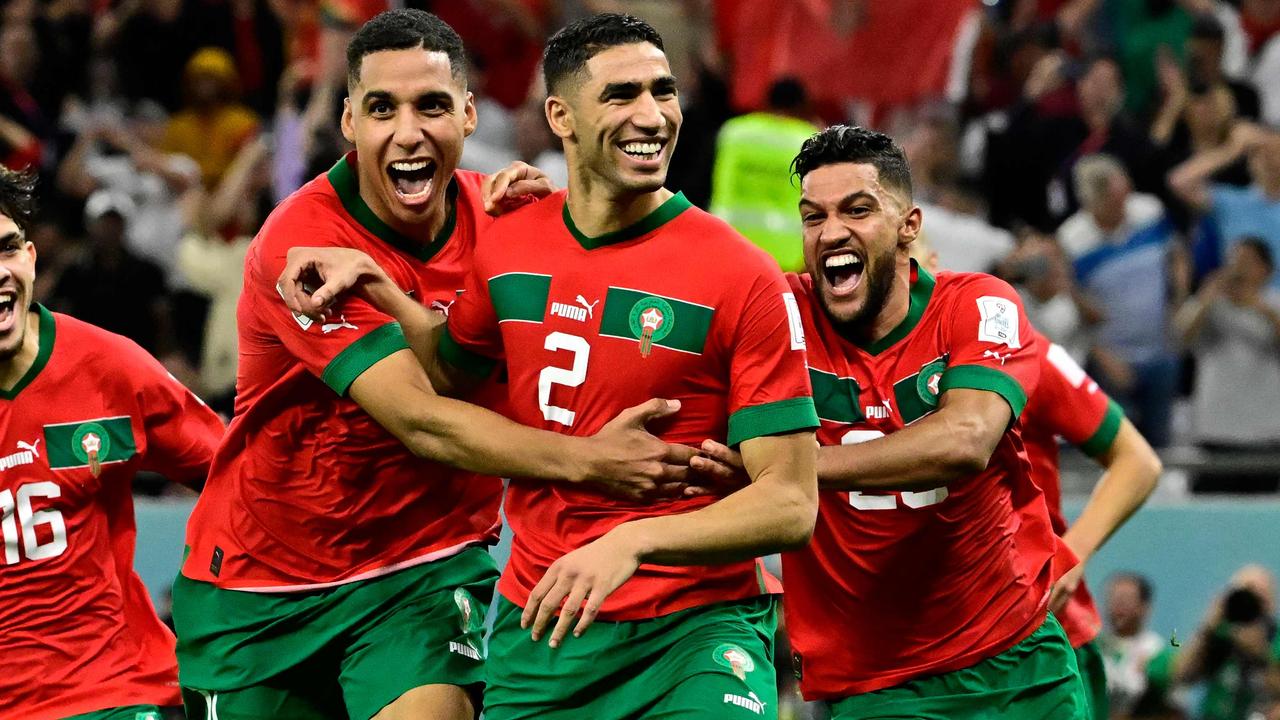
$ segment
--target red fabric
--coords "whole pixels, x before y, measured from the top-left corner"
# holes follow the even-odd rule
[[[238,316],[240,360],[235,417],[214,460],[209,481],[189,521],[186,540],[191,549],[182,571],[187,577],[224,587],[296,589],[310,585],[345,582],[464,545],[496,540],[501,482],[419,459],[347,396],[339,396],[319,379],[329,362],[357,340],[393,320],[358,298],[349,297],[334,307],[335,323],[298,323],[274,288],[290,247],[327,245],[359,248],[372,256],[402,288],[427,305],[444,310],[454,300],[470,264],[476,233],[492,219],[482,211],[480,174],[458,171],[457,224],[448,242],[425,264],[371,234],[349,216],[328,177],[320,176],[289,197],[274,211],[249,249]],[[217,573],[211,567],[216,549],[223,557]],[[343,159],[355,173],[355,154]]]
[[[731,101],[741,111],[763,109],[770,84],[787,75],[803,81],[815,101],[843,103],[851,98],[868,101],[875,105],[903,105],[941,94],[945,88],[956,33],[965,14],[978,6],[974,0],[905,0],[865,3],[865,17],[860,25],[846,34],[831,22],[843,0],[798,0],[790,3],[773,0],[717,0],[715,22],[732,69]]]
[[[564,192],[500,219],[480,241],[474,272],[449,318],[449,334],[465,349],[491,356],[506,354],[512,418],[523,424],[573,435],[591,435],[622,410],[655,397],[680,399],[682,408],[671,420],[650,424],[650,429],[669,442],[697,445],[707,438],[726,438],[728,416],[737,410],[810,395],[802,350],[792,348],[783,294],[788,291],[774,261],[719,220],[692,206],[657,229],[631,240],[586,251],[573,237],[562,218],[565,196]],[[512,479],[504,508],[514,534],[511,556],[497,588],[520,607],[552,562],[630,519],[687,512],[711,503],[709,498],[682,499],[663,503],[629,503],[567,485]],[[604,603],[601,618],[611,621],[651,618],[697,606],[766,593],[754,561],[721,565],[682,567],[644,565]],[[649,357],[642,356],[636,338],[601,334],[611,285],[715,308],[701,355],[653,345]],[[580,320],[545,313],[541,322],[498,321],[489,289],[489,279],[509,272],[551,275],[548,303],[577,304],[578,295],[593,306],[590,317]],[[553,384],[546,403],[575,412],[570,426],[546,418],[538,397],[544,369],[574,367],[579,355],[567,350],[547,350],[554,337],[574,336],[589,347],[584,378],[578,385]]]
[[[19,489],[39,482],[47,486],[30,500],[31,516],[24,519],[20,499],[16,519],[12,507],[3,508],[7,551],[0,555],[0,629],[4,650],[0,657],[0,693],[7,717],[50,720],[107,708],[140,704],[179,704],[174,638],[158,618],[133,564],[136,534],[131,489],[133,476],[140,470],[156,471],[180,482],[203,478],[224,427],[218,417],[168,374],[156,360],[131,341],[64,315],[55,314],[55,343],[48,365],[12,400],[0,400],[0,454],[8,461],[0,474],[0,492],[10,499],[24,495]],[[46,426],[128,416],[137,453],[124,461],[103,463],[98,478],[85,466],[52,469]],[[65,550],[55,555],[32,560],[25,543],[10,544],[17,532],[30,532],[47,549],[55,540],[56,516],[65,526]],[[25,457],[15,454],[31,445],[36,449]]]
[[[243,17],[235,16],[233,20],[233,30],[235,38],[235,49],[236,61],[242,91],[246,93],[257,91],[264,86],[262,49],[258,43],[253,16]]]
[[[951,482],[940,500],[936,491],[910,494],[822,491],[816,532],[808,548],[783,555],[783,576],[787,584],[786,621],[793,647],[800,657],[802,691],[807,700],[833,699],[898,685],[909,680],[970,666],[1017,644],[1044,621],[1056,546],[1042,492],[1031,479],[1020,422],[1016,422],[1001,440],[983,473]],[[856,381],[856,401],[862,420],[851,423],[824,418],[818,439],[824,447],[866,441],[904,428],[903,408],[926,384],[914,377],[939,359],[947,364],[936,386],[942,390],[959,366],[979,366],[1004,373],[1028,393],[1034,392],[1038,374],[1038,348],[1014,290],[1000,280],[981,274],[941,273],[919,322],[903,339],[873,355],[847,341],[832,327],[816,298],[810,276],[788,276],[803,316],[810,368]],[[980,338],[1015,327],[1017,335],[997,344]],[[1015,323],[989,326],[993,302],[1001,305],[1003,318]]]
[[[1098,431],[1106,415],[1109,403],[1108,397],[1074,360],[1060,347],[1043,340],[1041,381],[1024,414],[1024,437],[1035,483],[1044,490],[1055,535],[1063,535],[1068,527],[1061,508],[1058,437],[1075,445],[1082,445]],[[1064,609],[1058,616],[1074,648],[1095,639],[1101,627],[1101,617],[1087,588],[1083,581]],[[1063,572],[1075,563],[1064,563]]]
[[[1268,40],[1280,32],[1280,13],[1276,17],[1269,21],[1260,20],[1248,14],[1241,14],[1241,24],[1248,41],[1248,53],[1252,58],[1265,45]]]

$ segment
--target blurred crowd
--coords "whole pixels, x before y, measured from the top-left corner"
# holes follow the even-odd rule
[[[1274,272],[1280,233],[1280,0],[912,0],[883,4],[852,0],[777,3],[770,0],[411,0],[454,25],[468,45],[480,123],[464,152],[463,167],[492,172],[517,158],[537,165],[564,184],[563,160],[543,118],[537,64],[547,34],[583,13],[618,9],[643,16],[662,32],[681,88],[685,122],[668,185],[727,219],[790,269],[801,269],[796,187],[787,167],[801,140],[826,122],[854,122],[890,131],[908,151],[928,239],[944,269],[994,271],[1021,288],[1034,323],[1089,368],[1155,446],[1188,445],[1210,459],[1193,479],[1195,490],[1276,491],[1280,438],[1280,275]],[[389,0],[7,0],[0,15],[0,163],[41,169],[43,215],[34,236],[40,253],[38,300],[139,341],[225,413],[232,406],[235,372],[234,310],[245,247],[275,203],[330,166],[347,148],[338,129],[348,36]],[[1212,472],[1214,456],[1237,459],[1230,472]]]

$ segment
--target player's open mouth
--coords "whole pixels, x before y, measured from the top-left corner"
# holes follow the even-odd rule
[[[823,260],[823,272],[832,293],[838,296],[847,296],[853,293],[860,284],[865,266],[863,259],[855,253],[846,251],[828,255]]]
[[[626,141],[618,143],[617,146],[624,155],[640,164],[655,164],[659,162],[663,150],[668,142],[664,139],[656,138],[636,141]]]
[[[0,293],[0,332],[6,332],[14,326],[16,317],[16,304],[17,296],[15,290],[2,290]]]
[[[426,159],[392,161],[387,167],[387,174],[400,201],[407,205],[414,206],[424,204],[430,199],[433,187],[433,178],[437,166],[434,160]]]

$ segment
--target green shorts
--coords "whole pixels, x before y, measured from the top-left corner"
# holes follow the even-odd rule
[[[831,720],[987,720],[993,718],[1016,720],[1089,720],[1087,697],[1078,673],[1075,653],[1056,618],[1049,614],[1045,622],[1032,634],[1006,651],[970,667],[938,675],[920,678],[892,687],[849,697],[832,703]]]
[[[754,720],[777,717],[777,695],[772,643],[777,621],[777,601],[769,595],[761,598],[697,607],[650,620],[594,623],[580,638],[569,635],[557,650],[549,647],[545,638],[534,644],[529,631],[520,628],[521,609],[504,598],[498,600],[496,621],[489,641],[490,657],[486,666],[485,720],[537,718],[544,720],[622,720],[630,718]]]
[[[1079,672],[1090,705],[1090,717],[1094,720],[1107,720],[1110,716],[1105,667],[1102,655],[1095,640],[1084,644],[1075,650]]]
[[[81,714],[64,719],[66,720],[162,720],[160,708],[154,705],[135,705],[131,706],[113,708]]]
[[[179,576],[173,587],[173,610],[178,639],[179,677],[189,718],[305,720],[333,718],[367,720],[411,688],[435,684],[457,685],[478,694],[483,681],[483,623],[498,572],[487,550],[475,546],[449,558],[401,570],[385,576],[317,591],[296,593],[253,593],[223,589]]]

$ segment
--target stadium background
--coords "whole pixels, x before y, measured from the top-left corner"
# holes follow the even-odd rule
[[[1087,576],[1103,606],[1107,576],[1121,569],[1145,574],[1156,588],[1150,627],[1163,638],[1190,636],[1241,566],[1253,562],[1280,573],[1280,324],[1262,343],[1191,339],[1178,315],[1241,281],[1232,250],[1245,235],[1277,253],[1280,239],[1280,0],[447,0],[416,2],[453,24],[468,46],[481,125],[466,147],[462,166],[492,172],[514,158],[534,163],[564,185],[563,161],[544,125],[536,69],[546,35],[583,13],[615,9],[643,16],[662,32],[681,88],[685,122],[668,185],[728,219],[794,270],[800,245],[795,190],[784,169],[804,137],[826,123],[854,122],[890,132],[908,150],[929,241],[944,268],[995,271],[1019,286],[1034,322],[1119,398],[1165,460],[1166,471],[1152,500],[1090,565]],[[245,245],[272,206],[347,150],[338,131],[346,36],[388,0],[8,0],[0,3],[0,163],[41,170],[37,300],[137,340],[221,412],[230,412],[235,373],[234,312]],[[181,551],[182,526],[193,499],[158,478],[138,477],[139,569],[162,609]],[[1198,155],[1238,151],[1212,178],[1212,203],[1199,207],[1170,179]],[[1080,509],[1099,471],[1082,456],[1067,451],[1064,474],[1069,517]],[[1275,274],[1245,309],[1274,323],[1280,306]],[[1258,686],[1260,711],[1274,689],[1263,674],[1241,680]],[[1201,717],[1192,687],[1178,692],[1189,717]],[[1257,253],[1236,263],[1261,263]]]

